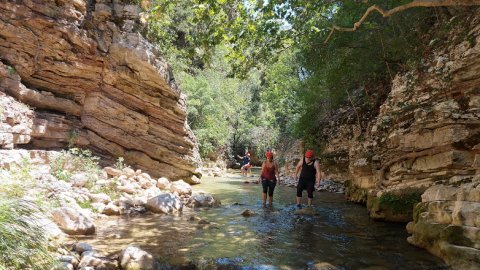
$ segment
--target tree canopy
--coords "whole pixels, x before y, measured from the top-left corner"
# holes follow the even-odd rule
[[[422,56],[426,55],[445,30],[462,21],[455,14],[440,6],[465,5],[479,5],[478,1],[389,0],[349,1],[319,0],[181,0],[173,2],[164,0],[150,1],[147,9],[150,14],[148,36],[156,42],[174,68],[175,75],[181,86],[188,95],[189,121],[197,137],[204,157],[220,149],[228,155],[242,154],[244,148],[264,149],[275,145],[279,138],[308,138],[320,134],[325,115],[346,101],[352,103],[379,85],[387,86],[396,73],[418,67]]]

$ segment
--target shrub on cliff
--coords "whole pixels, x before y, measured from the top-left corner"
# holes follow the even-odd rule
[[[424,190],[414,189],[407,189],[399,193],[389,192],[385,193],[380,196],[379,202],[381,206],[387,209],[391,209],[393,213],[400,213],[400,214],[413,212],[414,207],[417,203],[421,202],[421,196]]]
[[[88,185],[92,182],[94,177],[99,173],[100,169],[98,162],[99,158],[93,155],[91,151],[78,148],[71,148],[67,151],[63,150],[54,160],[50,163],[52,174],[59,179],[65,181],[69,181],[71,176],[75,173],[82,172],[86,172],[89,177]]]

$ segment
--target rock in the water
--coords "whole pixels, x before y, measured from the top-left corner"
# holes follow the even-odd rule
[[[154,270],[156,266],[156,262],[153,256],[147,252],[137,247],[133,246],[130,246],[121,251],[119,258],[121,269],[128,270]]]
[[[256,213],[254,211],[247,209],[245,210],[240,214],[245,217],[250,217],[256,215]]]
[[[317,211],[312,207],[304,207],[306,208],[299,209],[294,212],[295,215],[319,215],[318,211]]]

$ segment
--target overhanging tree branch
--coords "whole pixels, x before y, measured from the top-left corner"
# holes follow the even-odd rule
[[[384,18],[389,17],[396,13],[398,13],[411,8],[418,7],[436,7],[459,6],[480,6],[480,0],[416,0],[411,2],[394,8],[389,10],[385,10],[380,7],[376,5],[370,6],[361,18],[360,20],[355,23],[351,28],[334,25],[330,28],[330,32],[323,44],[329,43],[328,42],[334,33],[335,32],[352,32],[356,31],[372,12],[376,11],[380,13]]]

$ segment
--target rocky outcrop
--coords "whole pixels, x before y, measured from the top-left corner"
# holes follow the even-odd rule
[[[363,115],[360,105],[348,112],[344,109],[336,114],[351,119],[336,127],[335,132],[330,132],[321,162],[328,164],[331,156],[342,161],[337,164],[332,166],[345,167],[345,159],[349,169],[345,175],[347,189],[346,194],[350,200],[366,204],[370,214],[375,219],[406,222],[413,221],[407,226],[411,235],[408,242],[423,247],[441,257],[455,269],[478,269],[480,254],[478,233],[480,229],[478,218],[480,203],[476,194],[480,183],[480,70],[480,18],[478,10],[464,13],[459,26],[449,34],[450,38],[441,48],[437,47],[428,58],[424,59],[418,70],[395,76],[389,93],[376,115]]]
[[[410,243],[427,249],[435,255],[445,258],[446,262],[455,269],[480,269],[480,263],[480,175],[476,175],[476,180],[470,183],[458,186],[440,185],[435,185],[426,190],[422,197],[422,202],[415,206],[414,215],[414,220],[407,225],[407,229],[412,236],[407,239]]]
[[[124,157],[126,162],[153,175],[188,181],[194,174],[200,160],[194,136],[186,122],[185,98],[175,84],[168,66],[153,46],[138,33],[144,28],[141,10],[138,6],[125,4],[121,1],[39,1],[0,2],[0,88],[3,97],[10,96],[32,108],[14,116],[2,105],[0,113],[0,148],[55,149],[76,146],[92,149],[107,160],[113,161],[118,157]]]
[[[363,192],[364,196],[357,196],[356,200],[364,200],[372,206],[371,211],[373,217],[388,218],[388,214],[380,205],[368,202],[384,196],[404,196],[416,192],[420,194],[430,186],[438,184],[456,185],[472,182],[479,171],[480,127],[480,92],[478,91],[480,83],[480,16],[470,18],[470,29],[467,33],[471,38],[435,52],[431,59],[424,64],[424,71],[397,75],[393,83],[391,91],[386,101],[380,108],[380,113],[367,132],[365,141],[354,145],[350,151],[350,170],[353,179],[352,186],[359,192]],[[459,35],[463,33],[464,29],[454,34]]]

